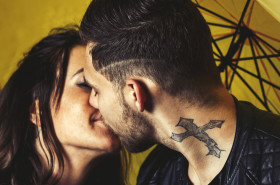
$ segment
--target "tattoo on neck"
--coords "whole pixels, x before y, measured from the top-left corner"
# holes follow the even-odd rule
[[[218,145],[205,131],[209,129],[217,128],[221,128],[221,127],[224,122],[224,120],[210,120],[210,122],[204,125],[199,127],[195,124],[194,125],[193,119],[180,118],[180,119],[177,125],[175,126],[179,126],[182,127],[186,129],[186,132],[178,134],[174,133],[172,133],[171,139],[172,139],[178,142],[181,142],[188,137],[192,136],[201,141],[205,143],[209,151],[206,155],[213,155],[218,158],[220,158],[221,151],[225,151],[226,150],[221,150],[218,146]]]

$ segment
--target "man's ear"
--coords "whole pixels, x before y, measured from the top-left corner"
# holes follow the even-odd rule
[[[30,121],[34,124],[39,127],[41,127],[40,116],[39,103],[39,99],[35,99],[35,100],[32,104],[30,108]]]
[[[137,80],[133,79],[127,79],[126,81],[126,85],[128,88],[128,92],[130,97],[132,97],[133,102],[138,110],[138,111],[143,112],[145,108],[144,106],[146,101],[147,101],[147,92],[145,91],[144,84]]]

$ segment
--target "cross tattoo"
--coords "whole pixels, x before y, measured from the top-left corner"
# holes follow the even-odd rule
[[[181,117],[177,125],[175,126],[180,126],[186,129],[186,132],[178,134],[174,133],[172,133],[171,139],[172,139],[178,142],[182,142],[185,138],[192,136],[201,141],[205,143],[209,151],[207,155],[213,155],[216,157],[220,158],[221,151],[225,151],[218,148],[217,144],[205,131],[209,129],[217,128],[221,128],[221,127],[224,122],[224,120],[210,120],[210,122],[204,125],[199,127],[195,124],[193,123],[193,119],[189,119],[183,118]]]

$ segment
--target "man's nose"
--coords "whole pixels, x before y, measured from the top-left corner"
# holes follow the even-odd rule
[[[89,104],[93,107],[97,109],[99,108],[98,103],[98,98],[96,96],[94,91],[91,91],[90,97],[89,100]]]

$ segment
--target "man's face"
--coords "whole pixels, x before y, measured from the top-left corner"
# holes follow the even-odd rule
[[[84,73],[86,81],[92,88],[90,99],[90,104],[95,108],[99,109],[103,117],[104,123],[108,125],[119,137],[121,141],[128,151],[133,152],[139,152],[144,150],[148,148],[154,144],[153,135],[154,137],[154,130],[149,122],[142,113],[132,110],[122,97],[120,93],[117,93],[115,89],[113,88],[113,84],[109,81],[101,74],[94,69],[92,62],[92,58],[90,54],[90,49],[94,46],[88,43],[86,51],[86,61],[84,69]]]

